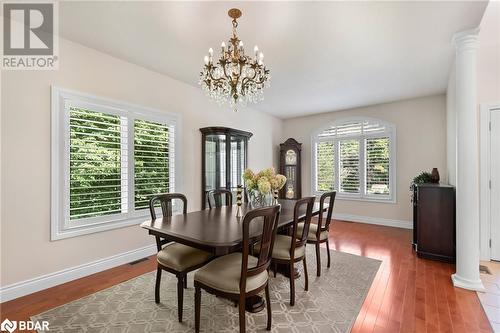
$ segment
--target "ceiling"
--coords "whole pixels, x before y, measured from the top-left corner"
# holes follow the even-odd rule
[[[198,75],[203,64],[203,57],[212,46],[217,54],[222,40],[227,42],[231,33],[231,23],[226,11],[232,7],[238,7],[244,12],[239,21],[238,33],[249,53],[256,43],[265,55],[265,63],[271,71],[271,87],[265,91],[265,100],[253,107],[281,118],[285,118],[344,109],[445,92],[454,51],[450,41],[454,32],[478,26],[487,3],[477,2],[133,2],[112,1],[108,2],[60,2],[60,32],[63,37],[169,76],[197,87]]]

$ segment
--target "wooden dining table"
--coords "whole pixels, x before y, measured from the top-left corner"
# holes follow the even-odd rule
[[[235,252],[241,249],[243,238],[242,230],[243,218],[246,212],[253,208],[248,204],[244,203],[241,207],[241,213],[242,217],[236,217],[237,207],[236,205],[190,212],[186,214],[181,214],[149,220],[142,223],[141,227],[147,229],[149,234],[207,251],[219,256]],[[294,207],[296,200],[289,200],[281,199],[277,201],[281,207],[278,225],[279,230],[285,229],[291,226],[293,222]],[[260,237],[261,227],[261,223],[252,223],[250,227],[250,236],[256,238]],[[319,214],[319,203],[315,203],[313,210],[313,216]],[[299,219],[302,220],[305,218],[305,212],[301,212]],[[326,211],[329,205],[325,204],[322,210]]]
[[[239,251],[242,247],[243,237],[243,215],[253,207],[246,203],[241,206],[241,217],[236,217],[237,209],[236,205],[190,212],[186,214],[180,214],[148,220],[142,223],[141,227],[147,229],[149,234],[213,253],[216,257]],[[293,224],[295,200],[281,199],[277,201],[281,207],[278,228],[281,232],[287,229]],[[250,225],[250,237],[257,241],[262,232],[262,223],[256,222]],[[259,312],[263,307],[263,302],[252,300],[247,303],[247,309],[252,312]],[[315,202],[313,209],[313,216],[320,213],[319,203]],[[302,221],[305,217],[305,211],[301,211],[298,219]],[[324,204],[323,211],[328,210],[328,205]]]

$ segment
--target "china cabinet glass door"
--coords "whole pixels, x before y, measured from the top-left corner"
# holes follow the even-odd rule
[[[205,142],[205,174],[206,184],[205,189],[207,191],[227,186],[225,177],[226,171],[226,135],[207,135]]]
[[[228,185],[231,191],[235,194],[238,185],[243,185],[242,175],[247,163],[246,162],[246,153],[247,139],[241,137],[235,136],[231,136],[230,156],[231,160],[230,165],[230,182]]]
[[[202,208],[204,209],[207,205],[207,192],[214,189],[228,189],[232,191],[235,196],[237,185],[243,185],[242,175],[247,165],[247,159],[248,141],[252,133],[221,127],[210,127],[199,129],[202,133]],[[234,203],[236,198],[233,198]]]

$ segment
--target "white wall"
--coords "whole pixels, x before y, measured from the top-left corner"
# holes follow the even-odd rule
[[[479,40],[479,47],[477,53],[477,98],[479,104],[483,103],[500,102],[500,2],[496,1],[490,1],[485,12],[480,25]]]
[[[378,105],[284,120],[283,140],[291,136],[303,144],[303,177],[302,184],[303,195],[311,195],[311,134],[319,128],[331,122],[345,117],[364,116],[376,118],[392,123],[396,126],[397,134],[397,170],[396,174],[397,198],[396,203],[382,203],[366,202],[338,199],[335,204],[335,213],[340,214],[368,217],[372,220],[382,219],[395,220],[409,224],[412,214],[409,188],[412,178],[422,171],[431,171],[432,167],[437,167],[441,173],[441,181],[446,181],[446,104],[445,95],[438,95]]]
[[[153,238],[138,226],[130,227],[52,242],[50,236],[50,91],[51,85],[181,114],[182,115],[183,177],[179,190],[187,194],[190,210],[200,209],[201,171],[201,137],[198,128],[215,125],[232,127],[253,132],[249,147],[249,166],[258,169],[277,164],[277,146],[281,137],[282,120],[251,109],[243,109],[236,113],[226,107],[219,107],[207,99],[202,90],[66,40],[60,40],[60,69],[56,71],[5,71],[1,73],[1,127],[1,162],[1,197],[2,201],[1,224],[1,286],[7,285],[146,246],[153,243]]]

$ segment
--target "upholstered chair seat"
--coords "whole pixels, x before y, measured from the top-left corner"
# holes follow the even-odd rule
[[[236,294],[240,293],[240,286],[242,259],[242,253],[233,253],[213,260],[198,270],[194,276],[194,280],[202,283],[207,286],[220,291],[228,293]],[[247,277],[245,292],[249,292],[265,285],[268,279],[268,272],[266,270],[255,275]],[[248,256],[248,269],[252,268],[257,265],[258,259],[252,256]]]
[[[316,241],[317,239],[317,233],[318,225],[316,224],[310,224],[307,239],[309,241]],[[325,230],[320,232],[320,240],[324,240],[328,239],[328,231]],[[301,236],[304,227],[304,223],[299,223],[297,227],[297,234]]]
[[[161,265],[177,271],[183,271],[190,268],[190,267],[197,266],[206,262],[212,257],[211,253],[188,246],[178,243],[172,242],[174,243],[167,244],[157,255],[157,260]]]
[[[291,236],[283,235],[276,235],[275,242],[272,254],[272,258],[274,259],[287,260],[291,260],[290,252]],[[305,253],[305,246],[304,245],[295,248],[295,257],[303,257]],[[254,253],[258,254],[260,247],[260,243],[257,243],[254,247]]]

